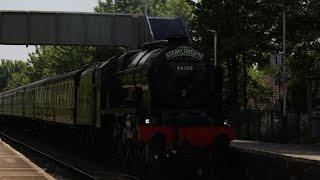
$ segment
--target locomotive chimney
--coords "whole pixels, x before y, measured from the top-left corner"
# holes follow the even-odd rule
[[[188,39],[188,37],[183,35],[171,35],[173,36],[169,36],[167,39],[169,44],[173,45],[174,44],[186,44]]]

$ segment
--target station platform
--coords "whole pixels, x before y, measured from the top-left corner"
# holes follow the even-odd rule
[[[320,146],[315,145],[293,144],[288,144],[266,143],[254,141],[236,140],[235,140],[230,143],[230,149],[238,151],[243,152],[274,158],[289,160],[299,162],[317,164],[315,165],[320,165]]]
[[[54,178],[48,174],[43,170],[33,163],[27,158],[7,144],[0,139],[0,179],[12,180],[16,180],[20,179],[27,180],[31,179],[34,180],[53,180]]]

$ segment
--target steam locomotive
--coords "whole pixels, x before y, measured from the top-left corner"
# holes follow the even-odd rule
[[[78,131],[82,143],[91,144],[100,144],[114,150],[122,157],[129,159],[139,158],[144,159],[153,159],[176,158],[181,157],[187,147],[205,149],[209,151],[227,147],[234,137],[232,128],[226,123],[222,111],[222,94],[223,72],[221,66],[214,66],[209,57],[194,49],[179,38],[146,43],[142,46],[141,50],[130,51],[120,56],[113,57],[104,62],[87,66],[65,74],[55,76],[0,93],[0,114],[7,118],[13,116],[27,122],[38,122],[72,127]]]

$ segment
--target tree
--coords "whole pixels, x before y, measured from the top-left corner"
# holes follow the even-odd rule
[[[108,0],[102,1],[104,0],[98,0],[98,5],[99,6],[95,7],[95,11],[101,13],[106,13],[104,12],[113,13],[132,14],[141,14],[145,11],[143,11],[144,7],[144,1],[140,0]]]
[[[8,90],[25,84],[30,82],[30,78],[29,77],[32,72],[32,68],[28,65],[28,63],[21,61],[17,61],[7,60],[1,59],[0,70],[0,91]]]
[[[252,67],[253,63],[258,61],[262,54],[263,49],[265,45],[264,36],[264,32],[272,27],[272,24],[267,23],[273,18],[267,15],[271,14],[260,1],[248,0],[233,1],[229,0],[222,0],[212,1],[204,0],[197,3],[193,2],[189,2],[195,6],[194,15],[190,25],[192,29],[195,44],[206,53],[213,56],[213,34],[208,30],[216,30],[219,36],[218,41],[219,51],[218,56],[225,69],[227,76],[226,84],[227,84],[226,90],[232,107],[239,110],[241,106],[240,101],[240,94],[244,95],[244,98],[247,98],[247,94],[248,74],[247,69]],[[243,90],[241,94],[239,90],[241,86],[240,82],[241,70],[243,71]],[[247,107],[247,100],[245,100],[242,106]]]
[[[60,74],[71,71],[90,63],[93,61],[93,57],[94,49],[91,47],[82,47],[78,46],[74,47],[47,46],[39,46],[41,47],[36,47],[36,51],[28,56],[31,58],[28,61],[32,66],[35,69],[33,77],[33,80],[37,80],[58,74]]]
[[[174,17],[183,15],[187,20],[190,20],[192,15],[192,6],[188,4],[189,3],[185,0],[150,0],[148,1],[148,5],[147,12],[148,16],[159,16]],[[114,0],[116,1],[108,0],[98,0],[98,5],[95,9],[96,12],[105,13],[105,12],[112,13],[138,14],[143,14],[144,12],[145,0]]]
[[[193,6],[189,5],[189,3],[185,0],[154,0],[152,1],[148,1],[150,2],[148,6],[148,15],[151,16],[164,16],[169,17],[184,16],[188,23],[191,19],[193,10]]]
[[[8,90],[16,88],[20,86],[25,85],[31,82],[30,77],[25,74],[25,72],[14,72],[16,73],[12,73],[7,82],[6,88],[3,90]]]

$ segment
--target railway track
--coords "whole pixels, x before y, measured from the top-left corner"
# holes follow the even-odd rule
[[[111,172],[94,172],[94,175],[88,173],[75,167],[60,160],[56,158],[26,144],[2,132],[0,132],[0,138],[11,142],[13,142],[8,144],[10,144],[14,143],[15,147],[17,145],[24,149],[28,149],[25,151],[28,151],[36,154],[38,159],[39,158],[41,157],[41,161],[47,161],[46,165],[48,162],[53,163],[49,166],[56,167],[53,169],[58,169],[60,172],[48,172],[54,174],[53,176],[58,179],[79,179],[98,180],[102,180],[106,179],[111,180],[140,180],[140,179],[134,176],[128,174],[124,174]],[[62,172],[61,173],[61,169],[67,169],[67,173]]]
[[[203,176],[199,176],[195,174],[192,170],[188,171],[180,170],[186,168],[173,165],[167,166],[169,164],[165,164],[160,168],[157,164],[155,171],[150,172],[150,171],[143,172],[143,170],[139,168],[138,172],[134,171],[128,171],[131,173],[138,174],[139,178],[136,177],[113,168],[112,169],[106,168],[106,169],[89,165],[83,165],[89,160],[74,161],[73,158],[64,158],[67,156],[74,155],[71,153],[60,153],[60,150],[58,149],[53,152],[51,151],[50,146],[43,149],[42,147],[36,145],[31,141],[35,141],[40,145],[45,142],[41,140],[33,140],[33,138],[26,138],[25,140],[20,138],[24,134],[15,134],[7,129],[5,129],[5,133],[0,129],[0,138],[2,139],[19,151],[44,170],[51,175],[57,179],[65,180],[76,179],[86,179],[109,180],[148,180],[152,179],[157,180],[172,180],[176,179],[195,180],[220,180],[217,178],[210,178]],[[79,154],[74,156],[75,157],[79,156]],[[56,146],[60,144],[56,144]],[[54,172],[58,170],[58,172]]]

